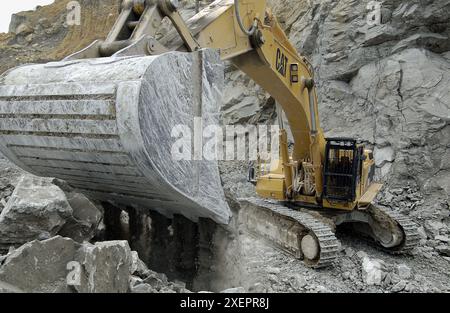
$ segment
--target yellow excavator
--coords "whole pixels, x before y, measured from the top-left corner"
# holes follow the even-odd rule
[[[194,129],[198,118],[205,124],[216,124],[223,85],[223,61],[228,60],[245,73],[273,97],[283,110],[289,124],[289,130],[281,128],[279,138],[279,157],[268,164],[260,163],[250,170],[249,180],[255,184],[258,197],[240,200],[242,211],[241,219],[247,229],[314,267],[330,266],[339,254],[339,243],[335,235],[336,225],[347,224],[355,230],[371,237],[385,250],[395,253],[407,252],[415,246],[419,239],[415,223],[391,209],[371,204],[382,186],[374,181],[375,164],[373,153],[353,138],[326,138],[320,126],[316,88],[312,66],[292,45],[264,0],[217,0],[185,22],[178,13],[178,0],[124,0],[119,17],[105,40],[97,40],[84,49],[59,62],[21,66],[4,73],[0,78],[0,151],[20,167],[36,175],[60,178],[94,198],[103,201],[153,210],[170,217],[179,214],[196,221],[200,218],[208,218],[223,225],[229,223],[231,215],[221,184],[217,163],[200,158],[172,160],[173,128],[182,124]],[[172,31],[157,40],[157,32],[164,18],[168,18],[174,27]],[[294,145],[291,150],[288,143],[288,130],[292,135]]]

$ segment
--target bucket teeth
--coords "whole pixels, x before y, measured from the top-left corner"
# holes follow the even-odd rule
[[[0,151],[21,168],[39,176],[54,177],[62,179],[95,199],[155,210],[170,217],[174,214],[180,214],[195,221],[200,217],[210,218],[219,223],[228,223],[231,214],[221,186],[217,162],[210,161],[174,160],[170,151],[176,138],[172,136],[173,126],[184,125],[192,129],[195,115],[210,123],[218,123],[217,115],[223,81],[223,67],[217,52],[210,50],[203,50],[193,53],[170,52],[159,56],[93,59],[51,63],[44,65],[27,65],[11,70],[0,77]]]

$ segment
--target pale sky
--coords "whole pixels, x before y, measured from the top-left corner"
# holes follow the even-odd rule
[[[0,0],[0,32],[8,32],[9,24],[11,19],[11,15],[20,11],[33,10],[39,5],[44,5],[49,4],[54,2],[54,0]]]

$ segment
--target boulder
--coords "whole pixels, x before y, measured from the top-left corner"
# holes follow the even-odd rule
[[[95,235],[103,214],[101,209],[85,196],[79,193],[62,181],[49,178],[43,178],[29,175],[25,175],[21,179],[14,190],[8,202],[0,215],[0,246],[4,251],[9,245],[18,246],[36,239],[47,239],[57,235],[71,238],[80,243],[91,240]]]
[[[128,291],[132,265],[132,257],[131,250],[127,241],[110,241],[106,242],[99,242],[94,245],[85,243],[77,253],[74,259],[81,265],[81,280],[79,285],[74,286],[77,291],[83,293],[124,293]]]
[[[381,285],[385,268],[385,264],[384,261],[377,259],[370,259],[369,257],[365,257],[363,258],[362,267],[362,273],[363,281],[368,285]]]
[[[63,191],[52,183],[50,179],[27,175],[22,177],[15,189],[10,199],[0,215],[0,246],[4,248],[10,245],[20,245],[35,239],[45,239],[53,237],[59,232],[66,222],[66,220],[72,216],[72,209]]]
[[[20,14],[12,14],[11,16],[11,20],[9,26],[9,31],[7,32],[14,33],[18,33],[17,28],[26,21],[26,17]]]
[[[28,243],[9,253],[0,269],[0,290],[21,290],[25,292],[59,292],[102,293],[124,293],[140,284],[144,283],[142,279],[131,275],[132,267],[132,254],[127,241],[117,241],[99,242],[94,245],[89,243],[80,244],[69,238],[57,236],[46,240],[40,241],[36,240]],[[166,288],[169,284],[166,278],[160,289]]]
[[[71,239],[58,236],[42,241],[35,240],[22,246],[10,253],[0,270],[0,281],[11,285],[26,292],[69,292],[70,290],[66,284],[66,278],[69,272],[67,268],[68,263],[74,260],[75,254],[80,245]]]
[[[98,228],[103,216],[103,213],[99,205],[95,204],[83,194],[77,192],[65,182],[54,178],[53,183],[62,189],[65,193],[68,202],[73,211],[71,217],[69,217],[59,233],[62,236],[71,238],[80,243],[91,240],[96,235]]]
[[[73,214],[67,221],[58,234],[62,236],[69,237],[78,242],[89,241],[95,236],[99,225],[103,215],[99,208],[90,201],[87,197],[80,193],[71,193],[66,196],[68,201],[73,210]]]
[[[24,23],[22,23],[16,28],[15,33],[18,35],[26,35],[34,32],[33,28],[28,24]]]
[[[131,270],[131,274],[143,279],[149,276],[150,275],[150,271],[147,266],[139,257],[137,252],[132,250],[131,254],[132,260]]]
[[[388,146],[387,147],[379,148],[375,148],[374,153],[376,164],[378,167],[382,167],[385,163],[392,163],[395,159],[395,153],[392,147]]]

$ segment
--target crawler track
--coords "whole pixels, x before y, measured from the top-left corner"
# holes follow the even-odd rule
[[[406,216],[398,212],[393,211],[389,208],[385,207],[372,206],[372,209],[380,211],[387,215],[394,221],[397,223],[403,232],[404,238],[402,244],[396,247],[391,248],[387,248],[381,247],[384,251],[394,254],[401,254],[410,252],[413,248],[417,246],[420,240],[420,236],[417,230],[418,227],[419,226]]]
[[[331,266],[338,255],[339,241],[335,236],[332,227],[314,215],[303,211],[294,210],[283,206],[277,203],[254,198],[239,199],[243,210],[241,217],[248,230],[252,233],[262,237],[271,243],[297,258],[303,259],[306,265],[316,268]],[[311,260],[304,257],[301,248],[301,240],[305,235],[310,235],[314,237],[319,245],[319,254],[315,259]]]

